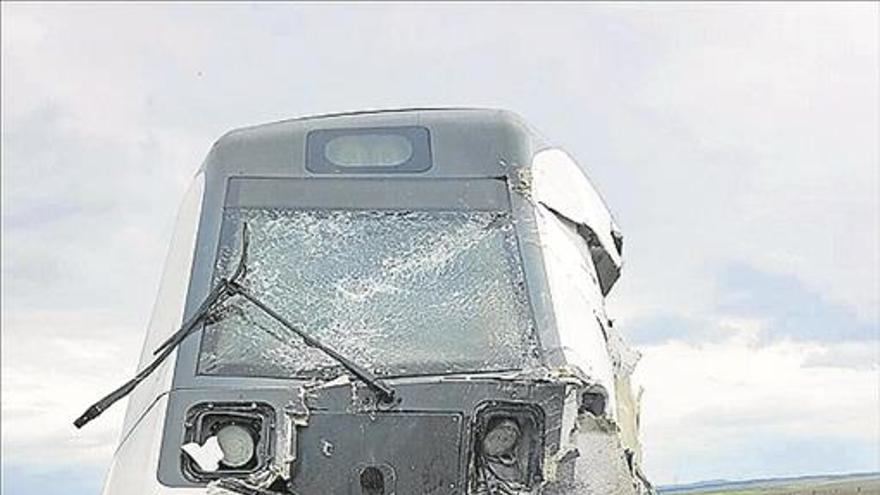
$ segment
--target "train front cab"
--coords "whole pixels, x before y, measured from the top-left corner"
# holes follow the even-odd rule
[[[105,495],[175,493],[418,494],[564,493],[643,493],[651,490],[642,473],[638,429],[638,400],[629,383],[638,356],[624,344],[605,312],[604,300],[620,273],[622,238],[603,202],[572,158],[544,141],[514,114],[487,110],[421,110],[351,114],[292,120],[229,132],[215,144],[183,201],[139,367],[149,362],[155,349],[200,307],[212,288],[244,266],[241,284],[257,301],[288,321],[287,327],[244,297],[229,297],[131,396],[122,435],[104,490]],[[369,372],[377,383],[354,376],[340,361],[306,342],[289,327],[296,327]]]

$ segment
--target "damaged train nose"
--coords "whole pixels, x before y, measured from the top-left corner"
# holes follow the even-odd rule
[[[190,481],[206,483],[209,494],[305,494],[310,493],[355,494],[518,494],[645,493],[650,489],[619,438],[619,429],[604,411],[595,411],[597,390],[572,377],[533,377],[516,374],[504,376],[413,380],[397,387],[406,399],[393,409],[379,408],[358,382],[340,381],[304,390],[287,404],[277,419],[266,404],[201,403],[193,406],[186,415],[188,443],[181,445],[180,467]],[[437,403],[438,392],[447,402],[466,405],[457,411]]]
[[[182,205],[137,376],[88,409],[74,424],[80,428],[130,393],[123,434],[104,488],[105,495],[174,494],[459,494],[641,494],[653,491],[642,472],[638,437],[639,394],[629,382],[639,355],[626,346],[605,311],[605,298],[621,274],[622,236],[599,195],[571,157],[543,140],[516,116],[504,111],[455,109],[369,112],[298,119],[229,132],[214,145]]]

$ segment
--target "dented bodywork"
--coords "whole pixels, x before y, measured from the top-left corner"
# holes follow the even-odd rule
[[[641,494],[653,491],[643,472],[638,430],[640,391],[630,383],[639,355],[627,345],[606,313],[605,298],[621,274],[623,238],[601,198],[571,156],[547,143],[512,113],[486,110],[409,110],[304,118],[234,131],[215,144],[182,207],[139,370],[149,369],[133,388],[120,443],[103,493],[322,494]],[[359,146],[373,138],[381,152],[359,154],[328,147],[338,135]],[[180,335],[162,362],[155,364],[154,349],[174,335]],[[196,315],[202,317],[189,333],[173,333]],[[380,165],[358,167],[365,156]],[[212,300],[219,286],[232,288]]]

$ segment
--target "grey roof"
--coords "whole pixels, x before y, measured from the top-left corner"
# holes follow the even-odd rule
[[[303,117],[236,129],[225,134],[215,143],[204,165],[208,174],[219,173],[226,176],[239,175],[261,175],[303,177],[311,175],[304,167],[306,135],[312,130],[323,129],[415,126],[427,128],[430,133],[434,167],[420,176],[474,177],[497,176],[505,173],[502,162],[511,167],[528,166],[533,152],[547,146],[546,142],[516,114],[505,110],[464,108],[450,108],[442,109],[418,108],[408,109],[363,111]]]

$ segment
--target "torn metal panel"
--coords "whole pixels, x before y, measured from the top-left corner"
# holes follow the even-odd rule
[[[637,495],[641,490],[633,477],[633,472],[627,459],[627,453],[620,443],[615,424],[607,419],[597,418],[586,414],[578,417],[574,424],[570,438],[569,452],[577,452],[565,455],[558,461],[556,481],[547,485],[542,493],[549,495],[601,494],[622,495]]]
[[[621,436],[621,425],[606,415],[596,415],[584,407],[583,394],[590,391],[590,387],[568,386],[562,417],[562,434],[559,449],[548,456],[544,470],[544,485],[541,494],[570,495],[589,493],[631,495],[650,493],[650,485],[640,478],[640,460],[633,458],[632,453]]]
[[[637,365],[641,358],[641,354],[630,346],[625,340],[618,330],[609,324],[606,331],[608,342],[608,351],[615,368],[615,374],[628,376],[633,374]]]
[[[615,389],[615,395],[618,409],[616,414],[619,419],[620,440],[623,446],[632,453],[634,463],[639,467],[642,463],[642,447],[639,435],[641,400],[642,389],[634,390],[629,375],[620,375],[616,378]]]
[[[577,420],[580,405],[579,394],[580,387],[576,386],[566,386],[565,400],[562,405],[562,413],[560,417],[560,440],[557,450],[546,454],[544,466],[544,480],[549,484],[560,483],[572,477],[571,467],[574,461],[580,454],[573,439],[575,431],[574,425]]]
[[[579,234],[587,240],[590,247],[591,256],[597,266],[597,274],[603,294],[607,294],[618,278],[622,264],[622,236],[604,202],[589,180],[574,160],[562,150],[553,148],[542,151],[536,154],[533,160],[531,172],[531,194],[534,201],[577,225]]]
[[[615,374],[615,396],[617,407],[617,416],[620,428],[621,442],[632,454],[635,464],[640,466],[642,462],[642,447],[639,436],[641,401],[642,388],[632,385],[632,376],[641,357],[640,353],[629,346],[617,329],[609,326],[607,330],[608,340],[608,351],[614,366]]]
[[[297,445],[297,427],[304,427],[308,425],[310,412],[305,403],[305,388],[300,388],[291,394],[290,399],[280,412],[280,418],[276,432],[275,443],[276,447],[275,456],[271,466],[271,471],[282,479],[288,479],[293,465],[296,459]]]
[[[613,390],[614,382],[613,365],[607,350],[605,332],[601,322],[606,320],[603,297],[595,281],[597,277],[585,240],[572,233],[571,228],[541,205],[537,207],[537,224],[554,311],[561,346],[569,366],[578,368],[590,382],[600,384],[607,390]],[[609,408],[613,411],[615,407],[613,396],[609,401]]]
[[[532,191],[533,183],[532,168],[520,168],[510,171],[509,186],[512,191],[521,195],[527,199],[531,200],[533,197]]]

